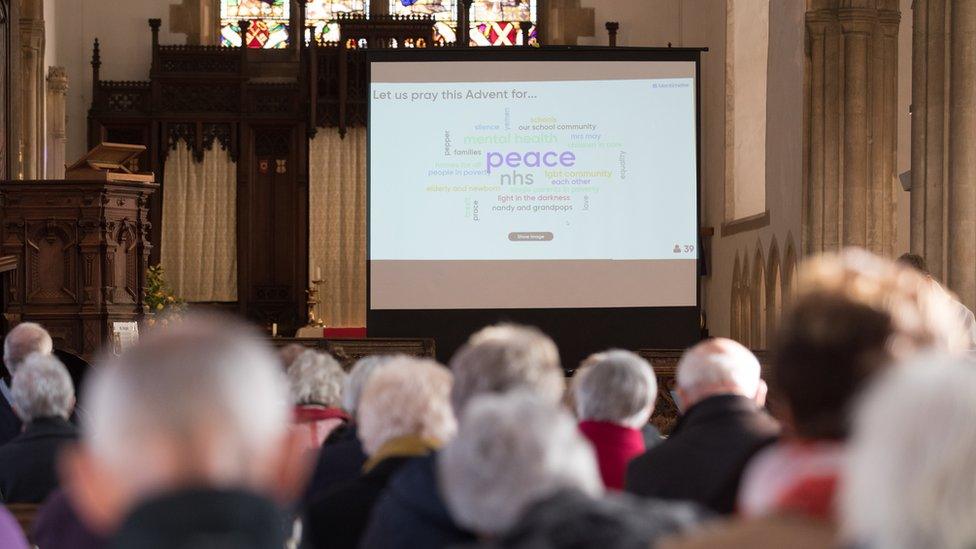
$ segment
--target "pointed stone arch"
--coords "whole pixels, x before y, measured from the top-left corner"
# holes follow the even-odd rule
[[[766,343],[767,312],[766,287],[766,270],[761,241],[757,241],[753,261],[750,293],[751,301],[751,315],[750,344],[752,349],[765,349]]]
[[[767,343],[770,336],[774,333],[782,312],[783,302],[783,292],[782,273],[780,255],[777,239],[773,235],[769,249],[767,262],[766,275],[766,301],[767,305],[766,322],[766,327]]]
[[[740,341],[740,318],[742,314],[740,296],[741,279],[740,264],[740,254],[736,252],[733,266],[732,281],[730,292],[730,319],[729,323],[730,327],[730,337],[734,340]]]
[[[782,265],[782,293],[784,304],[789,305],[792,301],[797,289],[797,255],[796,248],[792,234],[788,233],[786,239],[785,252]]]
[[[738,278],[739,282],[737,289],[735,298],[738,304],[738,315],[735,320],[737,324],[737,341],[748,347],[751,343],[752,316],[751,311],[752,304],[750,288],[750,273],[749,266],[750,264],[748,250],[742,256],[742,261],[739,266]]]

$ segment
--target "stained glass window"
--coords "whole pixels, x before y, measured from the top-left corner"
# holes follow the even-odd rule
[[[471,46],[492,46],[521,45],[536,42],[537,0],[475,0],[471,7],[468,37]],[[442,43],[451,43],[457,40],[457,9],[456,0],[390,0],[390,13],[406,15],[412,14],[433,15],[435,19],[435,40]],[[531,22],[527,37],[523,36],[519,22]]]
[[[246,39],[247,46],[253,48],[284,48],[288,45],[290,18],[290,0],[222,0],[220,6],[221,44],[227,46],[241,47],[241,40],[238,22],[243,19],[251,22]]]
[[[339,26],[334,22],[337,14],[367,14],[368,0],[311,0],[307,2],[306,15],[307,24],[313,27],[313,31],[317,41],[338,41],[340,37]],[[310,38],[306,34],[306,41]]]

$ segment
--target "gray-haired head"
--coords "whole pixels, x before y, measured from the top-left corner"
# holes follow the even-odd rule
[[[592,447],[583,439],[572,416],[563,408],[522,391],[515,391],[505,394],[483,395],[473,399],[462,418],[458,436],[443,449],[438,460],[439,482],[451,513],[460,525],[486,536],[500,535],[508,531],[531,505],[564,489],[576,489],[592,495],[602,494],[603,486]]]
[[[373,355],[359,359],[350,370],[345,382],[343,393],[343,407],[351,416],[355,417],[363,389],[371,375],[380,367],[389,362],[393,357],[389,355]]]
[[[50,335],[41,325],[31,322],[24,322],[13,328],[7,335],[4,341],[4,364],[11,375],[15,374],[18,367],[28,356],[36,353],[49,354],[53,351],[53,342]]]
[[[312,350],[306,350],[293,361],[287,372],[293,403],[297,405],[317,405],[333,408],[341,407],[343,386],[347,375],[337,361],[330,355]]]
[[[370,376],[363,391],[357,414],[358,436],[367,455],[374,455],[385,443],[401,437],[417,436],[439,446],[453,436],[457,427],[455,418],[449,402],[452,375],[445,367],[431,360],[402,356],[394,358]]]
[[[754,354],[741,344],[730,339],[716,338],[701,342],[685,352],[677,366],[676,383],[685,400],[692,401],[683,403],[686,407],[709,396],[720,394],[735,394],[753,399],[764,397],[765,387],[760,378],[761,370],[760,363]]]
[[[559,361],[558,349],[551,339],[536,328],[507,324],[501,324],[487,327],[473,334],[465,345],[455,354],[450,363],[454,378],[451,400],[456,414],[460,416],[469,400],[476,395],[487,393],[501,393],[518,389],[536,393],[540,398],[552,402],[559,402],[564,390],[564,374]]]
[[[75,403],[75,395],[73,383],[65,366],[55,357],[47,354],[35,353],[23,360],[13,376],[11,391],[13,399],[13,408],[24,422],[30,422],[37,419],[59,417],[66,420],[70,415]]]
[[[85,388],[86,413],[83,417],[84,442],[101,466],[113,471],[132,494],[169,487],[176,476],[199,485],[239,486],[252,484],[285,445],[291,410],[287,380],[274,353],[251,327],[229,318],[190,316],[172,326],[147,333],[132,347],[94,370]]]
[[[634,353],[622,350],[611,350],[593,355],[585,361],[586,366],[580,369],[574,378],[572,385],[573,397],[578,418],[582,420],[611,422],[633,428],[641,428],[649,419],[653,410],[657,392],[657,384],[653,369],[647,361]]]
[[[976,521],[971,520],[976,504],[976,483],[973,479],[973,457],[976,453],[976,366],[972,359],[933,357],[918,359],[885,374],[868,390],[856,412],[852,437],[848,444],[848,459],[841,483],[841,519],[846,540],[859,547],[895,549],[930,547],[959,549],[976,547]]]

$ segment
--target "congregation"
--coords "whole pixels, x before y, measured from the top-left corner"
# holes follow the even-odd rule
[[[79,396],[43,325],[23,322],[5,337],[3,362],[13,379],[0,385],[0,497],[6,505],[40,504],[39,514],[25,533],[6,510],[0,513],[0,546],[52,548],[141,547],[338,548],[493,547],[497,548],[764,547],[966,548],[976,544],[976,486],[968,478],[976,444],[976,367],[971,360],[970,314],[910,256],[894,262],[857,248],[810,258],[801,268],[796,292],[771,341],[768,366],[732,339],[707,339],[687,350],[679,362],[674,387],[659,387],[653,364],[631,351],[615,349],[594,353],[568,377],[555,342],[536,328],[510,324],[490,325],[475,333],[447,364],[405,356],[373,356],[360,359],[348,372],[330,355],[295,345],[274,351],[254,329],[234,319],[198,315],[146,332],[136,344],[118,355],[108,353],[95,363]],[[665,438],[649,424],[660,391],[672,391],[682,416]]]

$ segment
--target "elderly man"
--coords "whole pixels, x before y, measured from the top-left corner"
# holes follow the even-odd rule
[[[558,351],[553,341],[537,329],[507,324],[486,327],[474,334],[452,359],[450,365],[454,378],[451,400],[455,414],[460,418],[470,400],[475,396],[488,393],[504,393],[515,390],[526,391],[547,402],[558,403],[563,393],[564,375],[559,360]],[[475,536],[457,525],[444,504],[436,475],[436,453],[409,463],[391,482],[386,492],[374,509],[372,520],[363,543],[364,548],[438,548],[471,541]]]
[[[275,502],[286,503],[300,491],[305,469],[300,443],[289,435],[290,406],[287,382],[276,357],[253,329],[231,320],[190,317],[168,328],[151,332],[123,354],[99,366],[87,384],[82,445],[65,455],[66,490],[87,522],[101,532],[114,532],[113,548],[209,547],[270,548],[283,546],[286,532],[284,514]]]
[[[632,461],[627,470],[626,490],[637,495],[667,499],[694,501],[722,514],[731,514],[734,508],[739,480],[746,463],[755,452],[775,439],[779,430],[777,423],[761,409],[766,393],[765,383],[760,379],[760,364],[754,355],[742,345],[727,339],[716,339],[703,342],[689,350],[679,362],[676,376],[677,396],[685,412],[668,439]]]
[[[30,355],[37,353],[47,355],[52,353],[53,347],[52,339],[46,330],[37,323],[26,322],[17,325],[7,335],[4,341],[4,364],[8,373],[12,377],[22,362]],[[0,444],[4,444],[14,438],[21,432],[22,422],[13,409],[13,400],[9,387],[0,380],[0,438]]]
[[[411,458],[428,454],[438,448],[455,433],[456,423],[449,401],[451,375],[448,370],[433,361],[401,357],[391,360],[389,365],[371,376],[363,392],[357,414],[359,437],[369,458],[360,477],[339,485],[311,504],[307,514],[308,545],[317,548],[357,548],[373,506],[393,474]]]
[[[692,505],[657,502],[643,502],[623,496],[605,498],[594,454],[565,410],[528,393],[516,392],[503,395],[487,395],[476,398],[465,412],[458,436],[444,450],[437,467],[447,504],[459,523],[492,541],[490,546],[504,548],[559,547],[649,547],[661,537],[695,524],[700,515]]]
[[[294,406],[294,430],[299,432],[307,450],[312,451],[317,455],[327,437],[336,429],[346,424],[349,420],[349,416],[342,408],[342,392],[346,374],[336,360],[329,355],[312,350],[306,350],[293,361],[287,371]]]
[[[74,388],[70,377],[64,366],[52,355],[33,354],[19,365],[13,377],[12,390],[15,410],[25,424],[25,431],[0,448],[0,498],[7,503],[41,503],[59,484],[55,463],[63,445],[74,440],[77,436],[75,427],[68,421],[75,402]]]
[[[973,457],[976,453],[976,370],[971,360],[929,358],[909,364],[888,375],[870,390],[857,412],[843,475],[841,502],[841,519],[844,535],[849,547],[904,549],[923,547],[953,549],[972,548],[976,542],[976,521],[971,520],[976,506],[976,485],[973,481]]]
[[[641,429],[649,420],[656,400],[657,384],[653,370],[648,362],[632,352],[619,350],[613,350],[592,355],[573,379],[572,392],[581,431],[593,445],[596,451],[602,478],[607,489],[622,490],[627,463],[646,450]]]

